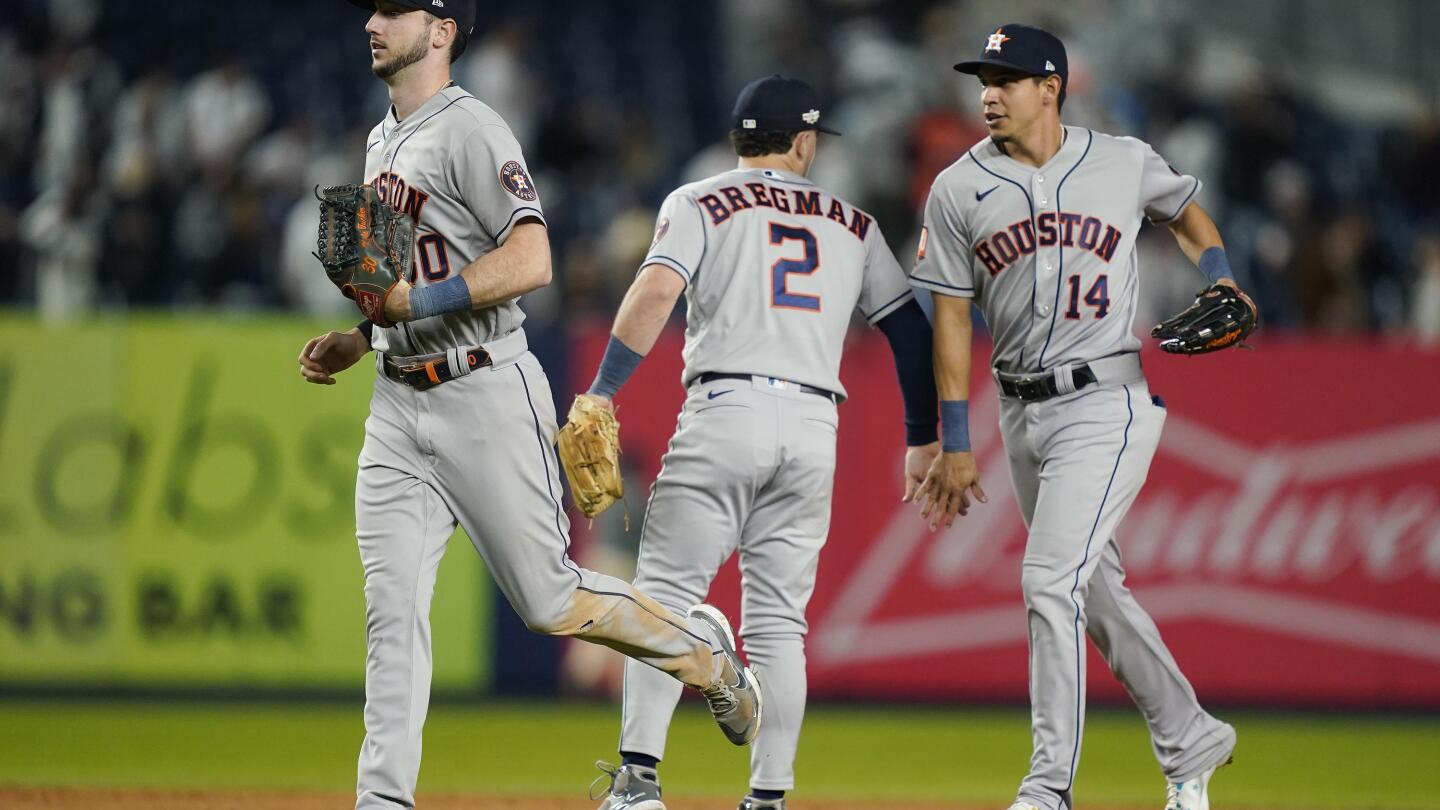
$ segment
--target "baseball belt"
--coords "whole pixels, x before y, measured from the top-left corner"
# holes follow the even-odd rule
[[[820,396],[835,402],[837,398],[836,394],[828,390],[791,381],[765,377],[764,375],[707,372],[702,374],[697,378],[696,382],[703,384],[718,380],[744,380],[748,381],[756,379],[769,380],[786,385],[795,386],[803,393]]]
[[[394,358],[381,352],[381,369],[388,378],[418,390],[425,390],[457,378],[466,376],[476,369],[491,365],[492,361],[491,355],[483,348],[476,347],[467,349],[451,349],[439,354]]]
[[[1049,371],[1032,374],[1016,374],[995,370],[994,375],[1002,396],[1024,402],[1037,402],[1077,391],[1093,384],[1118,384],[1138,381],[1143,376],[1138,354],[1128,353],[1086,363],[1061,365]]]

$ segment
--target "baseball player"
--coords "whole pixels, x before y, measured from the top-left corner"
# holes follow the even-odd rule
[[[553,448],[557,426],[546,375],[528,349],[517,297],[550,282],[551,267],[544,215],[517,142],[498,114],[450,81],[450,62],[462,52],[475,23],[475,0],[348,0],[373,12],[367,25],[374,73],[387,83],[393,107],[368,138],[365,177],[393,207],[412,216],[416,230],[413,287],[402,283],[383,303],[392,328],[370,329],[370,324],[310,339],[299,356],[301,374],[322,385],[375,348],[377,372],[356,485],[356,520],[367,607],[365,736],[358,762],[357,808],[413,807],[431,679],[429,608],[439,562],[456,524],[462,525],[505,596],[530,628],[542,633],[574,636],[620,650],[703,692],[723,731],[735,743],[749,742],[760,721],[760,695],[729,644],[729,621],[708,605],[678,615],[621,581],[580,568],[568,558],[568,530]]]
[[[1155,754],[1168,781],[1168,810],[1206,810],[1209,778],[1232,757],[1236,731],[1203,710],[1146,612],[1127,591],[1115,531],[1145,480],[1166,417],[1162,400],[1150,394],[1139,360],[1140,342],[1132,333],[1139,283],[1135,238],[1143,220],[1168,226],[1183,251],[1211,280],[1234,286],[1219,233],[1208,214],[1194,201],[1202,183],[1171,168],[1144,142],[1060,124],[1068,74],[1065,48],[1055,36],[1036,28],[1011,23],[986,34],[979,58],[954,67],[979,77],[984,120],[990,135],[937,177],[927,202],[913,283],[935,294],[935,371],[941,396],[943,450],[921,491],[922,512],[933,522],[949,523],[971,505],[928,487],[963,485],[981,493],[967,430],[972,300],[979,306],[993,335],[993,368],[1001,398],[1000,425],[1018,503],[1029,530],[1020,579],[1027,609],[1034,753],[1012,810],[1055,810],[1072,806],[1072,788],[1080,754],[1085,698],[1085,633],[1093,641],[1147,720]]]
[[[805,614],[830,520],[839,403],[847,396],[838,376],[844,339],[855,310],[886,334],[895,352],[906,415],[906,500],[939,452],[929,323],[872,217],[807,180],[820,132],[839,134],[821,124],[821,106],[813,89],[798,80],[769,75],[744,87],[734,108],[731,142],[740,158],[738,168],[680,188],[668,196],[659,213],[654,242],[616,317],[610,341],[589,394],[606,406],[655,342],[682,292],[688,303],[683,378],[689,392],[648,504],[636,571],[636,584],[666,606],[690,605],[704,597],[719,567],[738,549],[742,576],[742,639],[766,692],[766,720],[752,748],[750,790],[738,806],[744,810],[785,807],[784,793],[794,786],[793,766],[806,701]],[[601,764],[612,779],[602,810],[663,810],[657,768],[680,691],[672,682],[626,662],[620,769]]]

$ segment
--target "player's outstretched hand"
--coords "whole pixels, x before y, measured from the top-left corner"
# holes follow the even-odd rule
[[[300,373],[310,383],[332,385],[336,382],[333,375],[352,366],[369,351],[368,341],[356,328],[345,332],[332,332],[313,338],[306,343],[299,356]]]
[[[904,465],[904,494],[901,502],[911,502],[918,493],[927,475],[940,451],[941,446],[939,440],[925,445],[907,447]]]
[[[972,453],[968,452],[940,453],[935,459],[925,480],[920,487],[921,517],[928,520],[931,530],[937,529],[943,519],[945,528],[951,526],[957,513],[962,516],[968,514],[971,493],[979,503],[989,502],[979,482],[978,469]]]

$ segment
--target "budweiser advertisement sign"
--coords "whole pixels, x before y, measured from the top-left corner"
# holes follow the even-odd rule
[[[1147,353],[1144,360],[1152,391],[1165,399],[1170,415],[1146,485],[1117,536],[1131,590],[1150,613],[1203,700],[1218,703],[1362,707],[1440,707],[1440,352],[1366,342],[1271,337],[1254,352],[1229,351],[1197,359]],[[1012,493],[997,424],[998,402],[979,346],[972,398],[972,434],[988,501],[946,531],[930,532],[911,505],[901,503],[901,406],[888,347],[878,333],[861,333],[848,345],[842,377],[852,397],[842,407],[832,527],[810,608],[809,663],[812,695],[904,699],[1024,700],[1027,694],[1025,616],[1018,584],[1026,531]],[[667,335],[619,398],[632,492],[642,492],[653,479],[681,401],[679,335]],[[1089,692],[1094,700],[1125,701],[1125,694],[1092,648]],[[575,385],[587,385],[607,336],[602,328],[579,341]],[[732,560],[712,589],[711,600],[739,615],[738,577]]]

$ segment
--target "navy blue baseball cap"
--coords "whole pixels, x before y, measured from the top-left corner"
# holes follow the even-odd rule
[[[476,16],[476,0],[387,0],[393,5],[416,10],[426,11],[438,18],[455,20],[461,42],[461,53],[468,44],[468,40],[473,33]],[[347,0],[350,4],[371,11],[376,10],[377,0]]]
[[[979,59],[960,62],[953,67],[958,72],[975,75],[985,66],[1012,69],[1033,76],[1059,75],[1063,83],[1068,83],[1068,63],[1065,47],[1059,38],[1041,28],[1015,23],[1000,26],[987,36]]]
[[[732,129],[741,131],[768,132],[791,132],[811,130],[837,135],[841,133],[820,124],[821,107],[817,93],[806,82],[773,74],[750,83],[741,90],[734,107]]]

